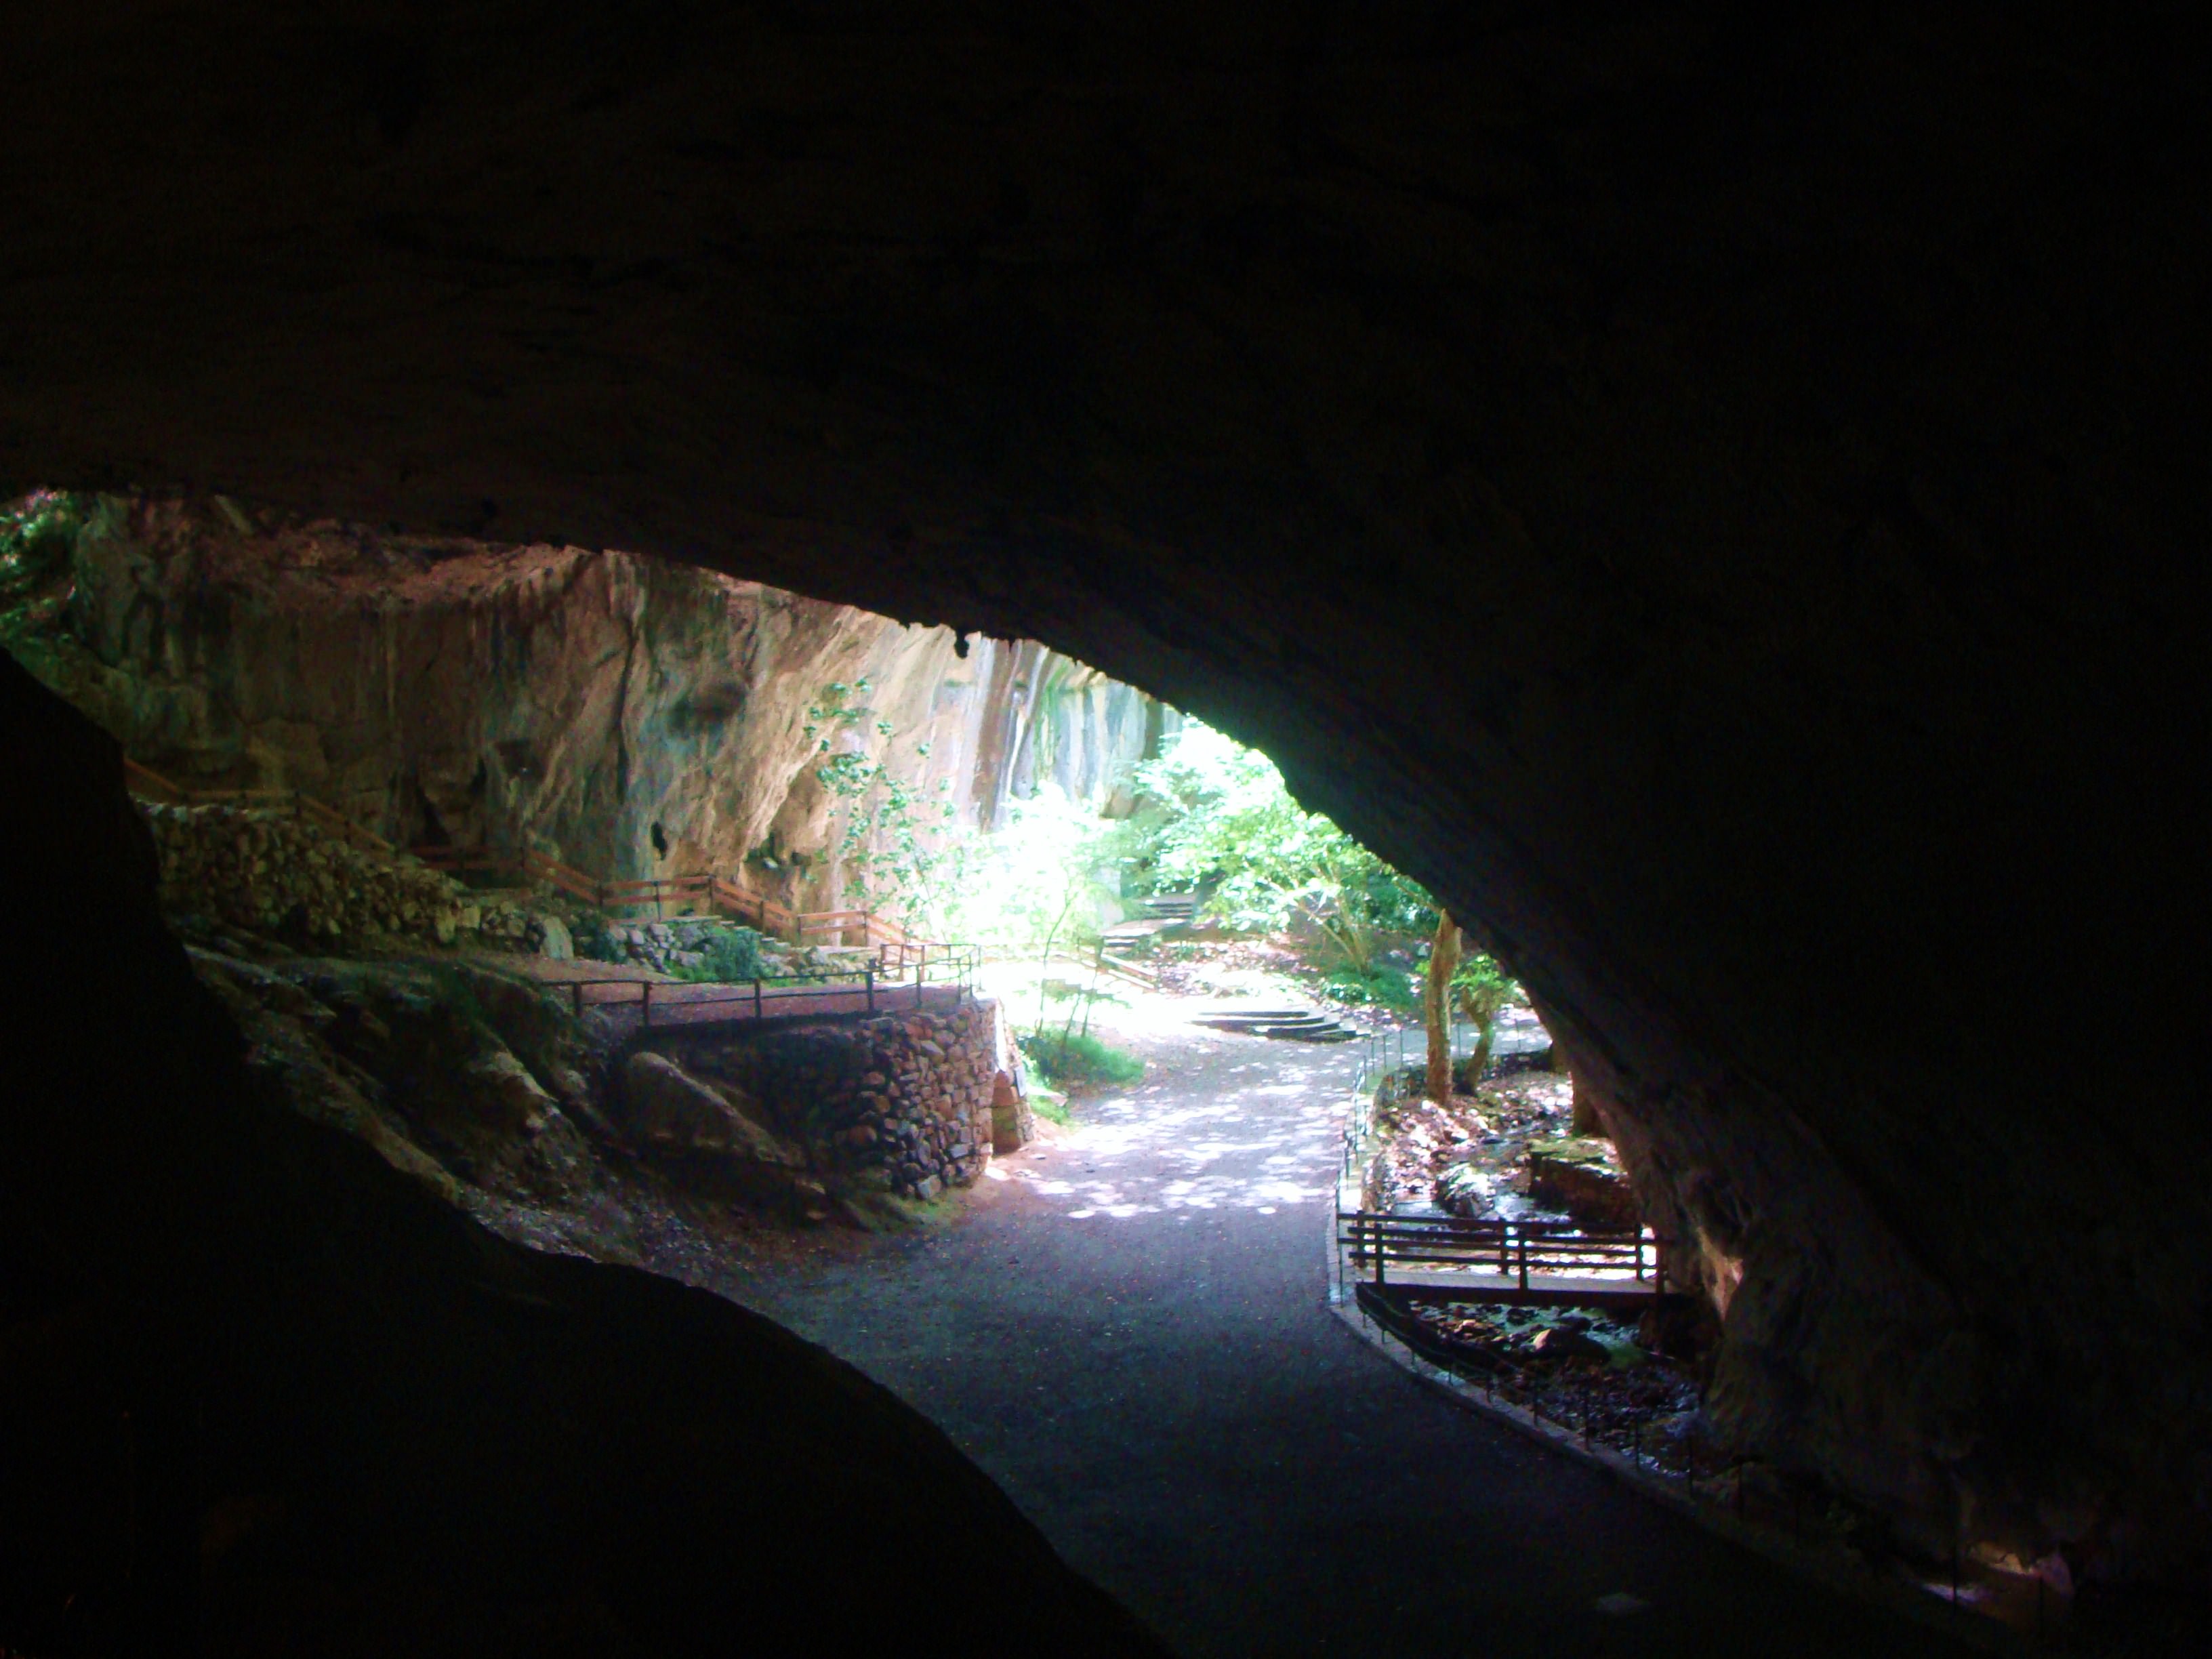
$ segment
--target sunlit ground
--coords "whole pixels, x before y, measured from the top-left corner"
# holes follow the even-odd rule
[[[1212,999],[1170,998],[1117,986],[1121,1002],[1093,1009],[1091,1032],[1146,1060],[1146,1074],[1136,1084],[1075,1100],[1075,1123],[1050,1146],[990,1170],[994,1178],[1023,1182],[1070,1219],[1177,1216],[1238,1208],[1270,1214],[1285,1206],[1331,1201],[1334,1194],[1346,1097],[1358,1063],[1355,1049],[1215,1032],[1190,1024],[1189,1015],[1237,1006]],[[985,986],[1025,1025],[1037,1018],[1036,973],[993,971]],[[1297,1001],[1295,995],[1263,983],[1255,987],[1255,1000],[1281,1004]]]

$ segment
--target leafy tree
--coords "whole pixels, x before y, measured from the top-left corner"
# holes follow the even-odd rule
[[[1205,910],[1236,926],[1278,932],[1302,921],[1315,928],[1348,966],[1364,976],[1372,974],[1382,935],[1426,932],[1435,925],[1438,909],[1428,894],[1321,815],[1300,808],[1270,759],[1194,720],[1184,726],[1164,755],[1138,768],[1137,783],[1152,802],[1146,816],[1152,879],[1172,890],[1212,889]]]
[[[1127,824],[1102,817],[1093,810],[1048,784],[1030,799],[1012,801],[1000,829],[967,843],[965,860],[948,898],[948,908],[963,938],[1018,951],[1081,950],[1097,943],[1129,852]]]
[[[868,908],[893,908],[906,925],[927,930],[943,928],[945,886],[957,872],[962,852],[949,779],[940,780],[933,799],[902,777],[884,757],[870,750],[869,736],[888,742],[895,727],[862,703],[871,687],[865,678],[852,683],[831,682],[808,709],[804,734],[816,744],[815,779],[842,809],[844,826],[835,854],[852,897]],[[916,761],[928,757],[930,744],[919,741],[913,747]]]
[[[12,631],[15,624],[33,620],[32,612],[40,608],[34,603],[46,590],[64,583],[78,532],[89,512],[85,499],[58,492],[40,490],[0,506],[0,620]]]
[[[1478,1081],[1488,1063],[1494,1042],[1498,1016],[1519,992],[1518,984],[1495,958],[1482,951],[1467,951],[1450,976],[1449,984],[1461,1012],[1478,1030],[1477,1042],[1470,1064],[1470,1082]]]

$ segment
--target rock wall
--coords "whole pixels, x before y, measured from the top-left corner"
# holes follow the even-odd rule
[[[832,1189],[884,1191],[923,1201],[978,1179],[994,1148],[994,1101],[1001,1079],[1010,1080],[1007,1042],[1000,1006],[990,999],[975,999],[950,1014],[919,1012],[848,1022],[825,1021],[766,1028],[713,1042],[655,1037],[655,1046],[679,1057],[684,1069],[739,1093],[781,1134],[805,1149],[814,1170]]]
[[[312,820],[278,810],[250,810],[225,805],[185,807],[142,803],[160,860],[161,902],[176,926],[195,936],[211,929],[288,937],[298,947],[351,948],[402,941],[526,949],[560,958],[574,954],[565,925],[558,916],[463,887],[447,876],[406,860],[367,853],[324,831]]]
[[[754,852],[753,882],[810,904],[838,903],[842,883],[824,854],[843,830],[812,772],[807,712],[834,683],[869,688],[848,699],[870,716],[837,738],[887,758],[927,802],[950,801],[963,825],[988,824],[1008,797],[1048,782],[1099,800],[1162,730],[1166,713],[1150,698],[1031,643],[957,636],[724,576],[605,553],[373,535],[355,527],[254,520],[228,501],[185,503],[105,497],[82,503],[73,556],[37,627],[11,631],[17,654],[120,739],[133,757],[187,784],[305,790],[394,842],[537,848],[612,878],[739,869]]]

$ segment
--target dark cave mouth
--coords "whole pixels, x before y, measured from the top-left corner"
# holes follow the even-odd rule
[[[1622,1163],[1656,1188],[1658,1205],[1677,1229],[1699,1237],[1698,1256],[1731,1291],[1746,1272],[1744,1200],[1729,1193],[1735,1169],[1755,1167],[1759,1153],[1749,1147],[1740,1160],[1717,1162],[1695,1152],[1684,1157],[1680,1144],[1692,1119],[1670,1120],[1668,1102],[1647,1097],[1622,1109],[1636,1086],[1620,1074],[1614,1043],[1571,1013],[1559,1026],[1567,1052],[1589,1057],[1592,1090],[1627,1131],[1615,1137]],[[2048,1560],[2051,1529],[2021,1521],[2017,1500],[1981,1499],[1982,1513],[1994,1516],[2011,1511],[1984,1537],[1969,1540],[1968,1550],[2012,1562]],[[1944,1531],[1959,1537],[1956,1522],[1945,1526],[1923,1480],[1916,1493],[1860,1493],[1855,1501],[1871,1503],[1875,1513],[1902,1514],[1923,1562],[1930,1557],[1927,1540]],[[1546,988],[1601,979],[1611,967],[1577,939],[1560,949],[1533,949],[1522,957]],[[1831,1361],[1758,1334],[1737,1346],[1746,1362],[1804,1374],[1796,1386],[1817,1399],[1828,1385],[1822,1373]],[[1814,1294],[1806,1272],[1820,1262],[1817,1252],[1793,1250],[1785,1237],[1764,1244],[1761,1285],[1777,1279],[1793,1284],[1792,1296]],[[2111,1543],[2094,1523],[2088,1544],[2067,1546],[2086,1577],[2112,1572],[2125,1545]],[[1785,1423],[1764,1428],[1764,1450],[1778,1467],[1788,1467],[1797,1430]],[[1500,933],[1527,933],[1528,902],[1507,890],[1490,913],[1504,917]],[[1832,1453],[1816,1455],[1814,1467],[1790,1478],[1808,1492],[1836,1474]],[[669,857],[673,847],[664,819],[652,818],[642,839],[659,860]],[[1849,1490],[1855,1485],[1847,1456],[1836,1489]],[[1875,1387],[1851,1376],[1842,1367],[1845,1391]],[[483,798],[481,762],[466,793]],[[439,821],[425,796],[423,822]],[[1312,754],[1292,739],[1286,755]],[[1303,722],[1294,711],[1283,722],[1296,730]],[[505,768],[509,780],[523,781],[522,769]],[[759,845],[778,846],[773,831]],[[969,656],[954,651],[954,659],[966,665]]]

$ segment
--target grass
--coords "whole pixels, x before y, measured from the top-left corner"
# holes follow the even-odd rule
[[[1028,1090],[1028,1097],[1033,1111],[1036,1116],[1060,1127],[1066,1127],[1073,1121],[1066,1095],[1040,1080],[1033,1079]]]
[[[1378,966],[1364,973],[1350,966],[1340,966],[1326,972],[1322,983],[1329,994],[1347,1004],[1378,1006],[1402,1012],[1416,1012],[1420,1006],[1417,977],[1403,969]]]
[[[1048,1032],[1026,1034],[1019,1039],[1020,1048],[1042,1078],[1057,1087],[1070,1090],[1136,1082],[1143,1074],[1146,1063],[1139,1057],[1090,1035]]]

